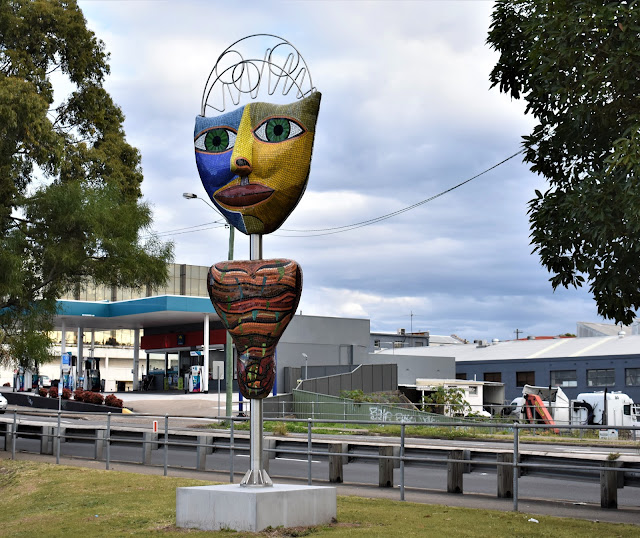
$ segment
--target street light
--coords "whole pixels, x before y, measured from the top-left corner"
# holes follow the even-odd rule
[[[308,379],[308,356],[306,353],[302,353],[302,356],[305,360],[305,380]]]
[[[226,389],[226,407],[225,412],[228,417],[232,416],[233,410],[232,403],[233,395],[233,357],[232,340],[229,332],[227,330],[226,335],[225,373]],[[233,261],[234,251],[234,226],[229,223],[229,236],[228,259]],[[205,200],[194,193],[185,192],[181,195],[186,199],[198,199],[220,214],[219,211]]]

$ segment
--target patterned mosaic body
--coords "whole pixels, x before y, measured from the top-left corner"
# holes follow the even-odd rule
[[[237,368],[239,389],[245,398],[260,399],[267,397],[272,390],[275,379],[275,348],[282,334],[291,320],[298,305],[302,288],[302,272],[300,266],[293,260],[273,259],[250,261],[227,261],[218,263],[211,267],[208,277],[208,291],[214,307],[222,322],[231,335],[238,352]]]
[[[316,123],[321,97],[320,92],[314,92],[308,97],[287,105],[278,105],[256,102],[216,117],[197,116],[194,137],[196,162],[203,185],[212,201],[231,225],[246,234],[268,234],[278,229],[293,210],[303,195],[308,180]]]

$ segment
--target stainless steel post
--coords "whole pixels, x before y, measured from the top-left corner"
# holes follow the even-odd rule
[[[519,469],[518,465],[519,453],[518,455],[519,447],[519,430],[518,428],[519,424],[515,422],[514,427],[514,435],[513,458],[513,510],[518,512],[518,477]]]
[[[228,417],[230,418],[230,445],[229,449],[230,457],[230,483],[234,483],[234,424],[235,422],[232,417]]]
[[[13,422],[11,439],[12,445],[11,451],[12,455],[12,459],[15,459],[16,446],[17,430],[17,410],[14,410],[14,418]]]
[[[164,476],[167,476],[168,472],[168,414],[165,414],[165,421],[164,444]]]
[[[61,413],[62,412],[58,411],[57,422],[57,442],[56,459],[56,463],[59,464],[60,462],[61,438],[60,440],[61,432]]]
[[[405,500],[405,474],[404,461],[405,439],[405,426],[403,423],[401,426],[400,451],[400,500],[403,501]]]
[[[107,415],[107,419],[106,442],[106,470],[109,470],[110,466],[110,455],[111,433],[111,411]]]
[[[312,485],[312,453],[311,455],[312,449],[312,421],[311,417],[308,420],[308,447],[307,445],[308,451],[308,485]]]
[[[250,399],[250,465],[249,469],[241,481],[240,485],[246,487],[268,487],[273,485],[271,480],[264,468],[263,461],[263,399]],[[258,234],[250,234],[250,260],[259,260],[263,258],[262,243],[262,235]]]

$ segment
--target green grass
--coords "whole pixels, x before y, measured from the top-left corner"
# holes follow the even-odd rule
[[[535,516],[539,523],[529,523],[527,514],[458,508],[351,497],[338,497],[337,522],[312,528],[270,529],[257,534],[223,531],[216,533],[175,528],[176,487],[210,484],[203,481],[108,471],[103,471],[41,463],[0,459],[0,532],[2,536],[90,537],[145,536],[220,536],[245,537],[249,536],[272,537],[292,536],[335,537],[378,537],[401,536],[405,538],[423,536],[489,537],[514,536],[562,538],[567,537],[583,538],[587,536],[627,537],[638,536],[637,526]]]

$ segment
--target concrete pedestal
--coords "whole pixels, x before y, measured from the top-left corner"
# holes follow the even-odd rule
[[[177,488],[176,501],[176,519],[178,527],[212,530],[230,529],[240,531],[260,531],[268,527],[284,527],[311,526],[330,522],[336,515],[336,488],[330,487],[289,485],[275,484],[271,487],[242,487],[230,483],[226,485]]]

